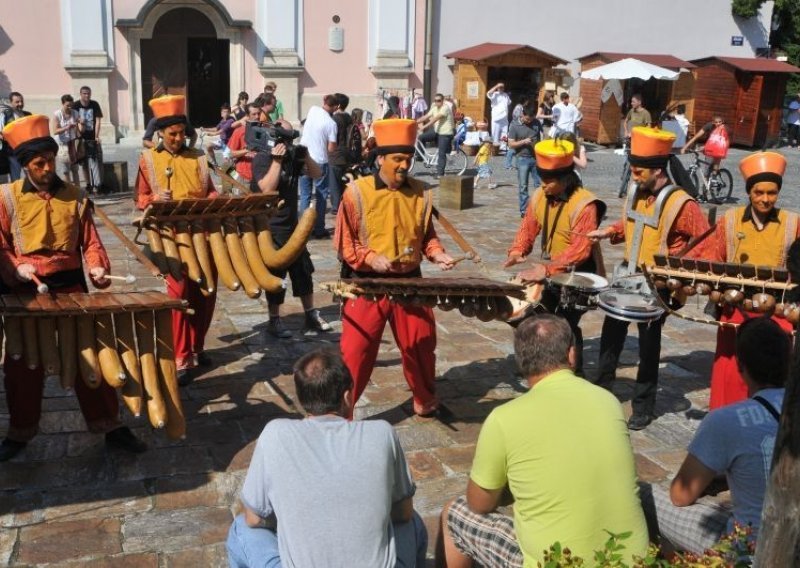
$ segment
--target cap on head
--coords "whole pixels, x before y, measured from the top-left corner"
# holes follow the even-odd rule
[[[417,125],[416,121],[409,119],[386,119],[373,122],[373,127],[377,146],[376,150],[377,154],[404,153],[413,153],[417,132]]]
[[[537,143],[534,148],[537,170],[540,174],[548,174],[558,176],[564,175],[574,170],[574,162],[573,158],[575,148],[573,143],[567,140],[559,139],[547,139]]]
[[[148,103],[153,112],[154,116],[157,120],[157,128],[162,129],[172,125],[181,123],[186,124],[187,120],[185,115],[186,103],[186,98],[182,95],[166,95],[150,100]]]
[[[639,126],[632,129],[631,142],[631,150],[629,161],[631,165],[647,168],[661,168],[665,167],[669,159],[676,137],[674,133],[656,128]]]
[[[15,120],[4,127],[2,132],[5,141],[14,151],[14,155],[20,163],[24,166],[36,156],[45,152],[58,153],[58,145],[50,135],[48,117],[43,115],[30,115]]]
[[[780,153],[766,151],[764,152],[756,152],[744,158],[739,165],[740,171],[746,182],[746,189],[748,193],[754,184],[764,181],[770,181],[776,183],[780,189],[787,165],[787,161]]]

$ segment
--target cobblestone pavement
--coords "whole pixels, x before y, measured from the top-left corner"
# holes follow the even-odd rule
[[[75,398],[50,382],[46,387],[41,432],[20,456],[0,466],[0,565],[117,566],[223,566],[225,533],[237,507],[237,497],[256,439],[266,422],[277,416],[299,415],[289,369],[301,354],[320,346],[336,346],[340,336],[339,307],[323,292],[316,296],[323,315],[334,323],[334,332],[317,336],[302,335],[302,307],[293,297],[285,306],[287,326],[296,333],[291,340],[278,340],[265,333],[266,303],[223,290],[207,344],[214,367],[181,392],[189,426],[186,439],[174,444],[123,409],[124,419],[151,447],[138,458],[105,450],[102,437],[87,433]],[[389,332],[384,337],[376,370],[357,410],[358,417],[380,417],[392,423],[399,434],[418,486],[414,504],[427,521],[432,543],[437,532],[436,520],[444,501],[464,491],[478,430],[489,410],[525,391],[513,362],[512,329],[506,325],[462,318],[457,312],[437,312],[438,341],[437,364],[439,396],[455,417],[447,423],[411,417],[409,392],[402,377],[399,353]],[[658,483],[669,479],[683,459],[684,450],[707,406],[707,378],[715,342],[715,328],[671,318],[665,326],[657,420],[643,432],[632,433],[640,478]],[[519,222],[515,171],[503,169],[503,157],[492,159],[499,187],[475,192],[475,208],[445,213],[483,256],[483,265],[462,262],[453,275],[481,275],[505,281],[511,274],[499,268]],[[619,215],[621,201],[615,196],[623,158],[606,149],[592,149],[585,184],[608,202],[610,221]],[[162,289],[103,227],[102,232],[116,274],[131,272],[140,278],[134,286],[119,286],[115,290]],[[637,361],[634,325],[624,353],[614,389],[628,411]],[[338,266],[329,241],[312,241],[309,246],[317,271],[317,282],[335,278]],[[587,373],[595,373],[602,313],[595,311],[584,317]],[[130,194],[98,199],[98,203],[126,230],[133,209]],[[787,207],[799,208],[800,195],[793,189],[800,178],[794,153],[781,199]],[[106,159],[128,160],[131,182],[135,174],[136,149],[122,146],[106,149]],[[620,247],[606,247],[604,257],[609,268],[620,259]],[[0,436],[8,429],[5,400],[0,401]],[[744,196],[742,180],[735,171],[735,198]],[[733,150],[728,163],[734,167],[744,152]],[[456,246],[443,236],[452,251]]]

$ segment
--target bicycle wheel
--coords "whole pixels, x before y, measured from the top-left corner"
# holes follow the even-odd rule
[[[716,204],[721,204],[727,202],[732,193],[733,187],[733,180],[732,175],[727,169],[721,168],[717,174],[713,174],[709,186],[710,200]]]
[[[626,197],[630,183],[631,173],[630,166],[626,159],[626,162],[625,162],[621,179],[621,184],[619,190],[618,197],[622,198]]]
[[[459,175],[463,174],[467,166],[467,156],[461,149],[452,154],[448,154],[446,160],[445,173],[451,175]]]
[[[699,201],[706,201],[706,193],[705,188],[701,179],[699,175],[696,170],[690,170],[689,174],[696,189],[695,198]]]

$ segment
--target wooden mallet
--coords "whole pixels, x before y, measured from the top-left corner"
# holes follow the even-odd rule
[[[133,274],[128,274],[124,276],[112,275],[107,274],[105,277],[106,279],[119,281],[128,284],[132,284],[136,282],[136,278]]]
[[[395,257],[389,260],[391,262],[389,263],[394,263],[398,261],[402,258],[411,254],[414,252],[414,248],[410,246],[408,246]]]
[[[31,279],[37,286],[37,292],[40,294],[46,294],[49,292],[49,288],[47,284],[43,283],[35,273],[31,273]]]

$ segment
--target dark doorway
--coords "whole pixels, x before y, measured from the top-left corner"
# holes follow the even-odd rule
[[[487,77],[487,89],[494,87],[498,82],[503,82],[505,86],[505,90],[511,98],[511,109],[522,100],[526,98],[536,106],[538,97],[539,88],[541,81],[541,70],[537,68],[515,67],[489,67]],[[511,116],[511,110],[509,111],[509,119]]]
[[[220,106],[224,103],[229,103],[229,41],[207,38],[188,38],[188,110],[194,125],[215,126],[220,120]]]
[[[229,40],[217,40],[215,27],[203,13],[190,8],[178,8],[163,15],[156,24],[152,39],[141,41],[142,103],[146,122],[152,118],[152,113],[147,103],[152,98],[167,94],[184,94],[187,98],[189,119],[194,126],[215,126],[219,121],[219,108],[229,98]]]

